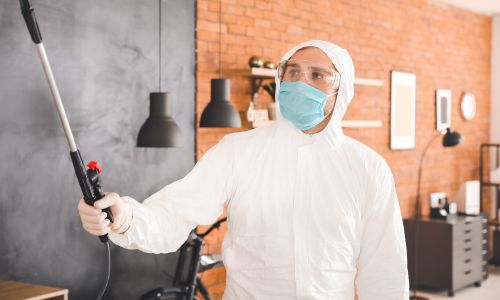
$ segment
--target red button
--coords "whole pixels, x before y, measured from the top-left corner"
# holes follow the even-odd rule
[[[90,161],[87,165],[89,169],[94,170],[95,170],[99,173],[103,172],[102,171],[101,167],[97,164],[99,163],[95,161]]]

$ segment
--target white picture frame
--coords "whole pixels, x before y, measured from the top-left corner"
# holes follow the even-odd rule
[[[436,131],[442,131],[447,128],[451,127],[451,90],[447,89],[436,89]]]
[[[397,71],[391,71],[391,114],[390,137],[390,149],[411,149],[415,148],[416,105],[416,74]]]

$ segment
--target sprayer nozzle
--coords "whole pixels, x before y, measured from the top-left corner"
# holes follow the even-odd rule
[[[23,11],[32,9],[29,0],[20,0],[21,9],[23,10]]]
[[[34,11],[29,1],[30,0],[19,0],[20,3],[22,14],[24,18],[32,39],[35,44],[38,44],[42,42],[42,38],[41,35],[36,19]]]

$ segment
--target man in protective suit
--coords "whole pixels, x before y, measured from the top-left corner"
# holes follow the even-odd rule
[[[253,130],[228,135],[206,153],[190,173],[183,178],[167,186],[140,203],[129,197],[121,197],[112,192],[91,207],[80,200],[78,208],[84,228],[93,235],[109,234],[111,240],[121,247],[153,253],[175,252],[183,243],[194,226],[212,224],[227,206],[228,228],[222,247],[223,259],[227,274],[224,299],[354,299],[355,285],[360,300],[408,299],[409,292],[405,238],[392,172],[383,158],[361,143],[344,135],[341,126],[341,121],[354,94],[354,65],[347,51],[332,43],[324,41],[307,41],[293,48],[281,58],[276,77],[276,97],[279,110],[277,123]],[[116,222],[110,224],[101,209],[111,207]]]

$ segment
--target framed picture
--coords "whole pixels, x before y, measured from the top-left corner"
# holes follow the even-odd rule
[[[410,149],[415,148],[415,132],[416,110],[416,76],[415,74],[396,71],[391,71],[391,125],[390,132],[391,136],[390,141],[390,149]]]
[[[436,130],[441,131],[451,126],[451,90],[445,89],[437,89],[436,92]]]

